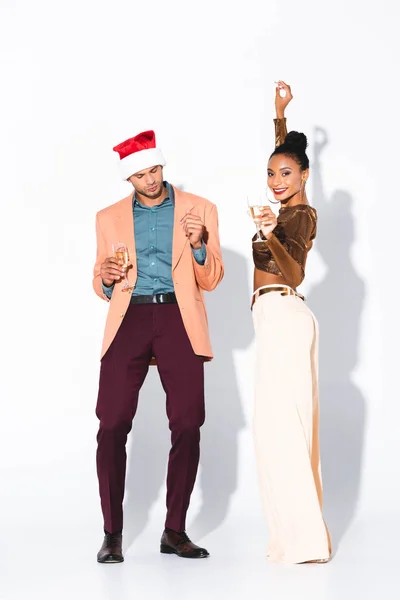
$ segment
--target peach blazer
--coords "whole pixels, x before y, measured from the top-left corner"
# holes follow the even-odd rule
[[[172,260],[172,276],[176,295],[185,328],[195,353],[211,360],[213,356],[210,342],[206,310],[204,302],[203,290],[212,291],[222,279],[224,272],[218,232],[218,216],[216,206],[207,200],[189,193],[183,192],[174,187],[175,203]],[[96,263],[94,269],[93,287],[97,295],[110,303],[106,322],[101,355],[103,357],[113,340],[121,324],[129,305],[131,293],[121,291],[121,281],[116,284],[110,301],[103,292],[100,271],[100,267],[105,258],[112,255],[112,244],[119,241],[128,245],[132,266],[128,271],[128,280],[136,285],[137,275],[137,267],[132,204],[133,193],[126,198],[98,212],[96,219],[97,251]],[[205,265],[201,266],[196,263],[188,240],[179,222],[188,211],[201,217],[206,229],[205,239],[207,254]]]

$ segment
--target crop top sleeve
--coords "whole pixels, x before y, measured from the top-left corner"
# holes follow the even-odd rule
[[[281,118],[283,119],[274,119],[275,131],[275,148],[276,148],[282,144],[283,144],[287,134],[287,129],[286,118]]]

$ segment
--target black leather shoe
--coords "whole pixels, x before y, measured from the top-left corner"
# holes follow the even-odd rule
[[[171,530],[165,530],[161,539],[160,552],[166,554],[174,554],[184,558],[205,558],[209,556],[209,552],[205,549],[193,544],[185,532],[178,533]]]
[[[122,552],[122,533],[113,533],[115,534],[106,533],[104,539],[102,546],[100,550],[97,555],[97,562],[102,563],[119,563],[125,561]]]

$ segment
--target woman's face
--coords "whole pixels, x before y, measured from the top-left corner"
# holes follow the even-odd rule
[[[268,164],[268,186],[272,191],[276,200],[284,204],[290,200],[295,195],[300,192],[301,189],[308,177],[308,169],[303,172],[297,162],[292,158],[284,154],[273,155]]]

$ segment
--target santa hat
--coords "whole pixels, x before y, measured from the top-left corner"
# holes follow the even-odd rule
[[[126,180],[131,176],[147,168],[160,165],[165,166],[166,162],[160,149],[156,147],[155,132],[150,130],[139,134],[134,137],[129,139],[114,147],[113,150],[119,153],[120,161],[120,171],[123,180]]]

